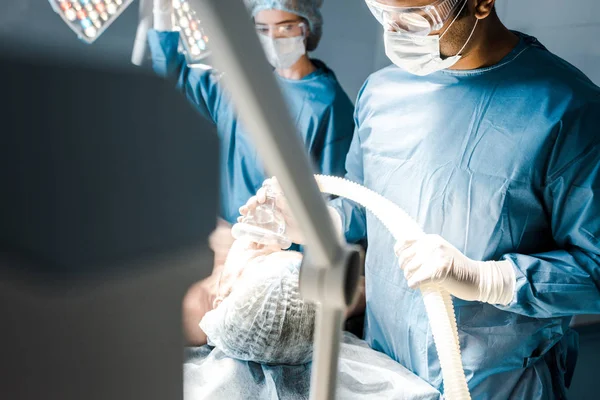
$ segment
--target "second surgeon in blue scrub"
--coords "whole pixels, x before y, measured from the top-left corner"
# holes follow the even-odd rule
[[[323,174],[343,176],[345,172],[345,160],[351,141],[354,128],[352,103],[338,82],[334,73],[321,61],[309,58],[308,52],[315,50],[320,40],[322,31],[321,0],[244,0],[253,17],[260,40],[287,102],[291,117],[318,172]],[[235,114],[232,102],[215,75],[210,71],[191,69],[186,65],[184,56],[178,53],[179,33],[170,30],[170,13],[160,14],[160,1],[155,3],[155,30],[150,31],[148,37],[155,72],[162,76],[177,79],[177,86],[200,111],[203,115],[211,119],[217,126],[221,144],[221,210],[220,215],[222,219],[211,240],[211,247],[215,252],[215,275],[220,267],[232,242],[229,224],[234,223],[239,214],[238,210],[260,187],[265,179],[264,169],[249,136]],[[205,337],[198,327],[198,322],[210,306],[212,280],[208,279],[191,288],[184,304],[184,327],[188,343],[201,344],[205,342]]]
[[[324,174],[344,175],[345,158],[351,141],[353,129],[353,105],[341,87],[334,74],[323,62],[309,58],[307,52],[316,49],[321,36],[322,18],[319,10],[322,0],[308,0],[299,1],[285,0],[274,1],[256,0],[246,0],[268,59],[275,69],[275,74],[286,99],[292,118],[318,171]],[[265,178],[263,167],[251,140],[235,114],[232,102],[213,72],[187,68],[183,56],[177,52],[180,33],[154,30],[149,33],[149,42],[151,49],[154,69],[159,75],[178,78],[177,85],[202,112],[216,123],[221,140],[221,217],[230,223],[235,223],[239,209],[260,187]]]

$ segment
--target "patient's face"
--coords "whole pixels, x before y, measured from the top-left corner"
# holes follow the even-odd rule
[[[285,251],[276,246],[266,246],[240,240],[236,240],[232,246],[225,263],[221,284],[224,292],[228,293],[238,287],[243,287],[273,274],[273,268],[289,268],[290,265],[297,265],[297,263],[302,261],[302,254],[295,251]]]
[[[303,301],[299,291],[299,270],[302,260],[302,254],[291,251],[283,251],[277,248],[267,248],[253,244],[235,243],[227,259],[222,301],[202,319],[200,326],[207,335],[210,344],[221,349],[228,356],[242,360],[271,364],[302,364],[308,362],[311,357],[316,305]]]
[[[302,254],[295,251],[285,251],[278,248],[276,249],[271,248],[265,251],[255,254],[252,258],[248,260],[241,273],[235,285],[243,284],[258,280],[268,276],[272,276],[274,272],[272,269],[277,268],[289,268],[290,265],[294,265],[298,262],[302,262]]]

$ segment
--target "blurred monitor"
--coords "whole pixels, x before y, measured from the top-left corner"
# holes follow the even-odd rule
[[[214,227],[217,213],[218,173],[218,140],[214,126],[202,118],[168,82],[133,69],[105,70],[46,60],[11,57],[5,52],[0,60],[1,104],[0,114],[0,399],[44,399],[51,400],[182,399],[183,340],[180,303],[188,286],[212,272],[212,255],[207,246],[207,237]]]

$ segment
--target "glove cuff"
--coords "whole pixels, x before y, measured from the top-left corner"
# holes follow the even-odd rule
[[[511,303],[514,299],[516,283],[516,277],[513,266],[510,261],[505,260],[503,261],[495,261],[481,262],[480,268],[481,272],[479,286],[479,301],[505,306]]]

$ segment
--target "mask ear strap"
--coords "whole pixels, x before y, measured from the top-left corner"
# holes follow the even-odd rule
[[[454,23],[460,15],[465,7],[467,3],[467,0],[465,0],[462,6],[448,27],[444,32],[444,33],[439,36],[440,39],[447,33],[450,28]]]
[[[304,29],[303,27],[304,33],[304,43],[305,49],[309,48],[308,47],[310,35],[311,35],[310,28],[307,22],[304,22]],[[309,52],[307,51],[309,50],[305,50],[305,54]]]
[[[478,23],[479,19],[476,19],[476,21],[470,35],[469,36],[467,40],[463,46],[457,54],[458,55],[462,54],[463,50],[465,49],[467,45],[470,41],[474,33]]]

